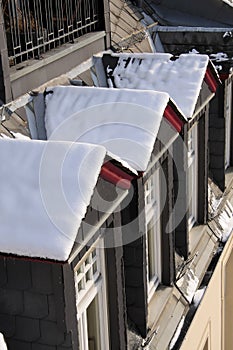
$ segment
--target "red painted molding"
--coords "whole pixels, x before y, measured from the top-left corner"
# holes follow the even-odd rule
[[[220,80],[223,81],[227,80],[229,76],[229,73],[221,73],[220,75],[219,73]]]
[[[184,124],[178,116],[170,105],[167,105],[167,106],[164,112],[164,116],[173,126],[176,130],[180,133]]]
[[[217,89],[218,83],[218,82],[213,75],[209,67],[208,66],[205,76],[205,81],[209,87],[209,88],[211,91],[211,92],[215,93]]]
[[[133,180],[134,176],[129,175],[119,168],[111,163],[112,162],[108,162],[104,164],[101,169],[100,176],[105,180],[110,182],[119,187],[123,189],[129,189],[131,186],[131,181]]]
[[[56,264],[63,265],[67,263],[67,261],[60,261],[56,260],[37,257],[30,257],[22,255],[22,256],[9,253],[5,253],[1,252],[0,255],[0,259],[5,259],[20,260],[32,262],[39,262],[45,264]]]

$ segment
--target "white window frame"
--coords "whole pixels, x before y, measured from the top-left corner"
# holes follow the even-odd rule
[[[195,124],[188,132],[187,152],[188,160],[188,176],[187,180],[188,198],[189,212],[188,227],[190,231],[197,220],[198,204],[198,134],[197,125]]]
[[[80,350],[89,350],[88,339],[88,329],[87,310],[94,298],[97,297],[98,307],[99,312],[96,316],[99,320],[99,331],[100,349],[104,349],[109,350],[109,334],[108,315],[107,308],[108,310],[106,287],[105,258],[104,248],[100,248],[97,246],[91,248],[85,257],[76,267],[74,272],[75,276],[76,296],[76,301],[78,325],[78,330]],[[86,281],[87,272],[91,270],[90,276],[90,280]],[[77,286],[82,281],[83,286],[82,290]],[[96,254],[93,260],[92,256],[94,250]],[[103,246],[99,240],[99,246]],[[93,271],[93,266],[96,262],[95,268]]]
[[[232,86],[232,82],[228,83],[230,84],[226,84],[225,91],[225,169],[226,169],[230,166],[231,148],[231,142],[232,122],[232,90],[233,92]]]
[[[145,208],[145,220],[147,255],[147,271],[148,293],[148,300],[150,301],[157,287],[161,281],[162,270],[161,261],[161,231],[160,208],[160,179],[159,168],[154,171],[154,172],[149,178],[146,182],[144,186]],[[151,268],[154,272],[153,276],[150,279],[149,272]],[[148,232],[151,228],[154,232]],[[152,235],[151,237],[147,236],[151,233]],[[149,265],[152,264],[152,266]]]

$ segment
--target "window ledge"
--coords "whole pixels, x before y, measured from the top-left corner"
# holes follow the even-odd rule
[[[22,63],[17,65],[10,68],[10,78],[11,82],[16,80],[49,64],[53,63],[86,46],[100,39],[104,38],[106,34],[104,31],[99,31],[101,32],[89,33],[79,38],[75,44],[65,44],[57,48],[47,52],[43,54],[43,59],[39,60],[31,59]]]
[[[189,249],[190,253],[191,253],[195,252],[200,241],[203,236],[204,230],[205,232],[206,226],[204,225],[195,225],[197,226],[193,226],[191,230],[189,232]]]
[[[149,305],[149,312],[148,325],[150,330],[148,336],[148,340],[151,348],[162,349],[167,349],[172,338],[179,324],[181,319],[185,316],[187,312],[189,307],[187,301],[183,297],[180,292],[176,287],[170,287],[160,286],[157,290]]]
[[[163,310],[168,300],[172,293],[173,289],[173,287],[168,287],[161,285],[160,285],[155,292],[153,296],[150,300],[148,308],[149,309],[148,316],[148,325],[150,329],[155,322],[156,322]]]

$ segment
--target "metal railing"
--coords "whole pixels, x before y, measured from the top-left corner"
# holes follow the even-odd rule
[[[14,65],[23,61],[33,58],[39,59],[43,53],[68,42],[72,42],[77,38],[87,33],[102,29],[103,19],[103,12],[100,0],[2,0],[2,9],[4,17],[5,27],[10,65]]]

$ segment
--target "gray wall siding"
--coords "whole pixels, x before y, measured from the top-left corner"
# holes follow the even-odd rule
[[[227,83],[232,85],[232,89],[231,102],[231,131],[230,148],[230,167],[232,167],[233,165],[233,74],[231,74],[230,78]]]
[[[208,214],[208,141],[209,135],[208,137],[209,131],[209,110],[208,106],[207,106],[202,116],[199,120],[198,127],[198,214],[197,212],[198,218],[198,224],[204,224],[207,222]]]
[[[187,127],[185,124],[184,131],[184,141],[180,137],[174,142],[173,149],[173,155],[174,163],[173,161],[174,175],[174,197],[175,205],[174,209],[175,219],[175,246],[177,253],[187,259],[188,255],[188,243],[189,245],[187,227],[188,214],[187,210],[188,206],[187,191],[186,192],[187,184],[187,165],[187,154],[185,151],[184,146],[187,142]]]
[[[127,325],[126,316],[126,307],[125,296],[124,275],[123,252],[123,246],[115,246],[115,241],[112,233],[112,247],[105,248],[107,272],[106,270],[107,280],[107,290],[109,310],[109,327],[110,349],[113,350],[117,349],[122,350],[126,350],[126,323]],[[118,244],[119,242],[119,235],[118,237]],[[108,238],[108,245],[110,242]]]
[[[223,191],[225,187],[225,130],[224,107],[224,86],[222,85],[218,87],[215,97],[210,101],[209,131],[209,168],[210,176],[219,187]]]
[[[45,262],[39,262],[22,260],[2,257],[0,260],[0,330],[4,335],[9,350],[41,350],[45,349],[56,350],[72,349],[70,334],[66,332],[65,324],[64,305],[64,299],[62,281],[63,279],[61,265],[49,264]]]
[[[134,181],[134,190],[133,197],[128,207],[125,208],[122,212],[122,222],[124,258],[125,280],[126,301],[128,321],[130,325],[144,337],[147,335],[147,305],[146,260],[146,251],[145,232],[141,231],[140,228],[139,216],[143,216],[140,211],[144,206],[143,184],[141,178],[137,181]],[[129,237],[135,239],[130,239],[130,243],[128,242]]]
[[[165,204],[163,210],[161,214],[161,219],[162,245],[161,249],[162,253],[162,283],[165,285],[170,285],[174,281],[175,275],[175,266],[174,249],[175,247],[173,225],[174,223],[172,219],[173,217],[173,166],[172,158],[169,153],[161,165],[163,173],[164,175],[161,180],[161,197],[166,195],[166,198],[161,198]]]

